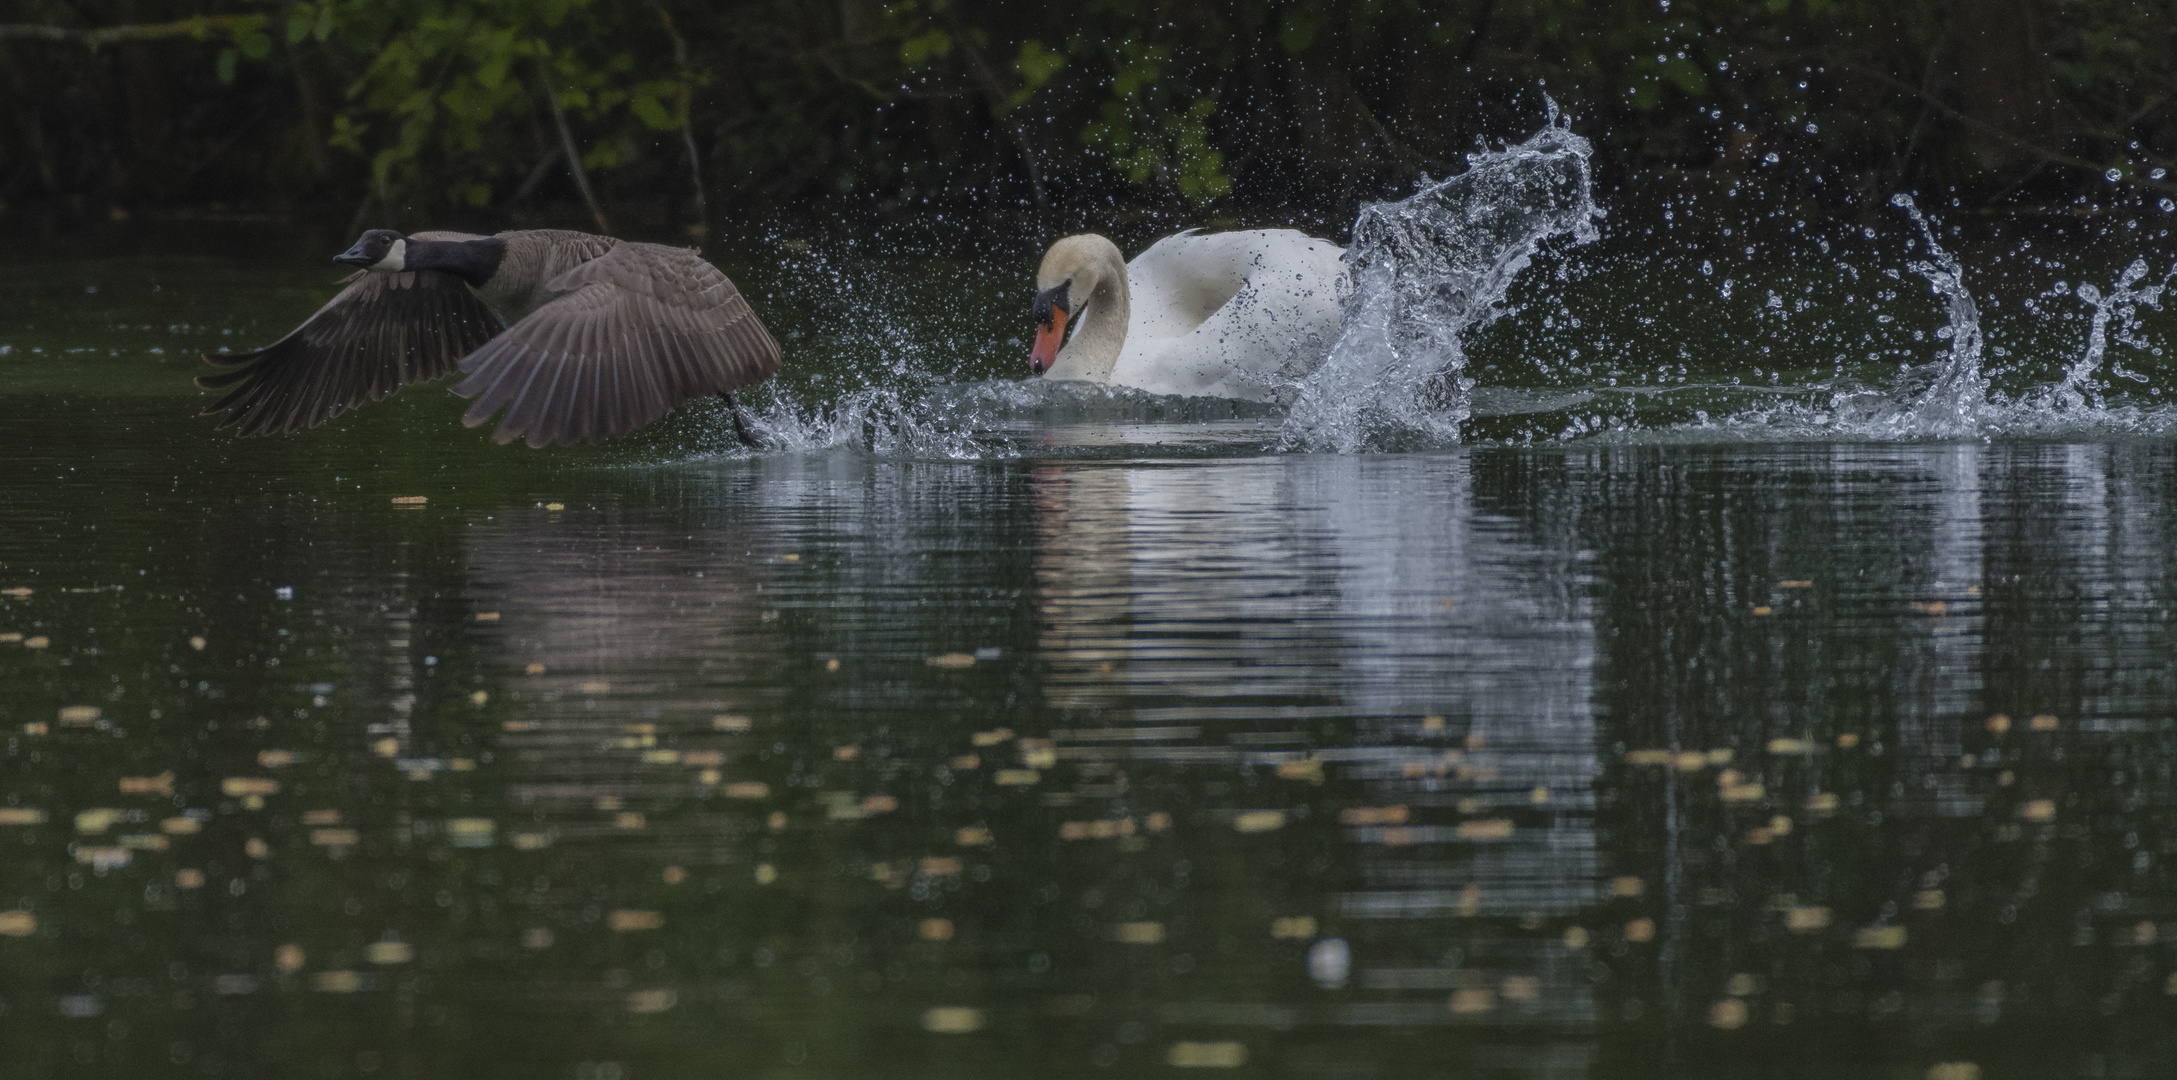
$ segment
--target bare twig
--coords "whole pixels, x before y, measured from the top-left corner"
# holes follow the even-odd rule
[[[558,131],[571,174],[601,233],[610,235],[612,230],[590,186],[570,129],[546,68],[543,56],[534,57],[538,80],[543,89]]]
[[[124,25],[92,29],[81,29],[40,24],[0,23],[0,41],[11,39],[43,40],[59,43],[81,45],[93,51],[113,44],[185,37],[205,41],[217,34],[231,36],[261,27],[265,17],[258,15],[229,15],[225,16],[199,16],[167,23]]]

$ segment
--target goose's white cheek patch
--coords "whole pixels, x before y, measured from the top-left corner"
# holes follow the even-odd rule
[[[400,239],[393,242],[386,256],[368,268],[372,272],[388,273],[404,270],[405,260],[405,239]]]

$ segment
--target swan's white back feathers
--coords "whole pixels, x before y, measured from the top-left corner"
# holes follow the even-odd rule
[[[1162,239],[1136,257],[1126,268],[1132,307],[1125,342],[1109,382],[1152,392],[1264,400],[1318,363],[1336,335],[1347,280],[1340,247],[1293,230],[1276,229],[1204,234],[1186,232]]]

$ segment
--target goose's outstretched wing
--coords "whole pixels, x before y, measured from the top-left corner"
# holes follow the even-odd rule
[[[204,355],[207,362],[230,370],[196,378],[197,386],[208,389],[233,388],[205,413],[227,412],[217,427],[234,427],[241,437],[291,432],[313,427],[361,404],[387,397],[404,384],[437,378],[453,371],[456,361],[489,341],[502,327],[497,317],[458,277],[431,269],[385,274],[359,272],[345,280],[346,288],[293,331],[269,346],[247,353]]]
[[[562,273],[547,285],[548,301],[459,364],[467,377],[452,390],[475,401],[463,421],[472,427],[507,409],[493,438],[503,444],[525,436],[530,447],[612,438],[657,420],[684,401],[761,382],[779,370],[780,348],[731,281],[692,250],[623,242],[597,258]]]

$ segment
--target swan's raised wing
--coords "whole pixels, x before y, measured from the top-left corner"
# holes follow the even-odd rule
[[[1293,230],[1275,229],[1206,234],[1183,233],[1157,242],[1128,265],[1128,283],[1134,298],[1128,338],[1111,381],[1157,392],[1267,400],[1277,397],[1285,383],[1313,368],[1336,336],[1347,279],[1340,247]]]
[[[530,447],[616,437],[658,419],[685,400],[758,383],[778,371],[781,350],[730,280],[692,250],[623,242],[605,254],[561,274],[546,286],[551,299],[460,363],[468,377],[452,389],[475,401],[463,421],[472,427],[507,409],[493,439],[503,444],[525,435]]]
[[[249,353],[205,354],[206,362],[229,370],[196,378],[197,386],[208,389],[233,388],[205,413],[226,412],[218,428],[233,427],[241,437],[290,432],[311,428],[363,403],[382,399],[406,384],[450,374],[458,360],[499,333],[500,320],[458,277],[437,271],[421,270],[387,274],[359,272],[345,279],[345,288],[301,325],[275,343]]]

